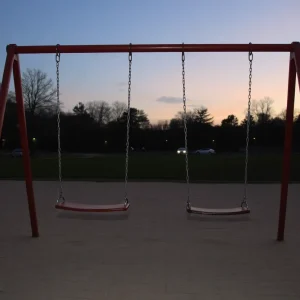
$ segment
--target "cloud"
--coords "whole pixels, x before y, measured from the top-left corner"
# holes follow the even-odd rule
[[[183,98],[179,97],[164,96],[160,97],[155,101],[160,102],[167,103],[169,104],[182,103],[182,99]]]
[[[129,83],[124,81],[122,82],[117,82],[116,86],[117,85],[119,87],[124,87]]]

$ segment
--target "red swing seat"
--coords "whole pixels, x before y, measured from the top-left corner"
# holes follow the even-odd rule
[[[68,211],[87,212],[116,212],[127,211],[130,205],[129,202],[128,202],[121,204],[104,205],[92,204],[86,204],[70,202],[64,201],[65,202],[57,203],[55,206],[56,209],[64,210]]]

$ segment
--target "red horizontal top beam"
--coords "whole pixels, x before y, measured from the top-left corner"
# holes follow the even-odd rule
[[[183,44],[134,44],[130,47],[129,44],[117,45],[59,45],[59,52],[62,53],[128,53],[131,48],[131,52],[182,52],[184,49],[184,52],[247,52],[251,51],[256,52],[294,52],[296,42],[289,44]],[[34,46],[26,46],[8,45],[8,47],[13,47],[16,54],[29,54],[56,53],[56,45]]]

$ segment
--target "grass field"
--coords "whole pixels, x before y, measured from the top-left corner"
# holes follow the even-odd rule
[[[160,181],[181,181],[185,180],[185,165],[184,156],[167,153],[135,153],[130,155],[129,162],[129,180]],[[63,176],[66,180],[70,179],[75,180],[99,180],[118,181],[124,179],[124,155],[115,154],[113,155],[104,155],[95,157],[72,155],[63,157],[62,170],[63,168]],[[240,154],[219,154],[212,156],[189,156],[190,181],[240,182],[243,181],[244,171],[244,155]],[[277,182],[281,180],[282,160],[282,154],[261,154],[259,155],[251,155],[249,159],[248,172],[249,182]],[[57,160],[55,156],[32,158],[32,168],[34,180],[42,179],[53,180],[57,179]],[[24,176],[22,163],[22,159],[18,158],[12,158],[8,156],[2,156],[0,159],[0,179],[22,179]],[[300,162],[300,154],[294,154],[292,158],[291,175],[291,181],[300,181],[300,174],[299,170]]]

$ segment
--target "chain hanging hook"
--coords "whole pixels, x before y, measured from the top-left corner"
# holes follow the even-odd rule
[[[130,42],[129,46],[129,50],[128,59],[129,65],[128,84],[128,98],[127,117],[127,124],[126,143],[126,149],[125,168],[125,205],[129,204],[127,187],[128,185],[128,172],[129,152],[130,132],[130,117],[131,97],[131,78],[132,52],[132,45]]]
[[[182,61],[184,64],[185,60],[185,56],[184,47],[184,43],[182,43]]]
[[[129,49],[128,60],[131,64],[132,60],[132,43],[129,44]]]
[[[57,44],[56,47],[56,63],[59,63],[60,61],[60,57],[59,46],[61,45]]]
[[[250,50],[248,54],[248,59],[251,64],[253,60],[253,52]],[[251,43],[248,44],[251,45]]]
[[[248,169],[249,149],[249,138],[250,132],[251,112],[251,107],[252,87],[252,71],[253,53],[251,50],[251,46],[248,54],[249,66],[249,75],[248,100],[247,119],[246,140],[246,146],[245,163],[244,184],[244,193],[243,200],[241,204],[241,208],[247,209],[248,207],[247,198],[247,194],[248,174]],[[251,45],[251,43],[248,44]]]
[[[58,146],[58,160],[59,190],[59,196],[57,202],[58,203],[64,203],[65,199],[63,195],[62,178],[62,173],[61,152],[61,141],[60,120],[60,76],[59,69],[60,57],[59,44],[57,44],[56,47],[56,54],[55,58],[56,62],[56,72],[57,78],[56,76],[57,86],[56,90],[57,106],[57,130],[58,134],[57,138]]]
[[[186,173],[187,193],[187,201],[186,206],[187,210],[190,210],[190,196],[189,177],[189,172],[188,153],[187,133],[187,125],[186,106],[186,94],[185,75],[185,60],[184,43],[182,43],[182,76],[183,96],[183,110],[184,112],[183,117],[184,127],[185,147],[185,159]]]

